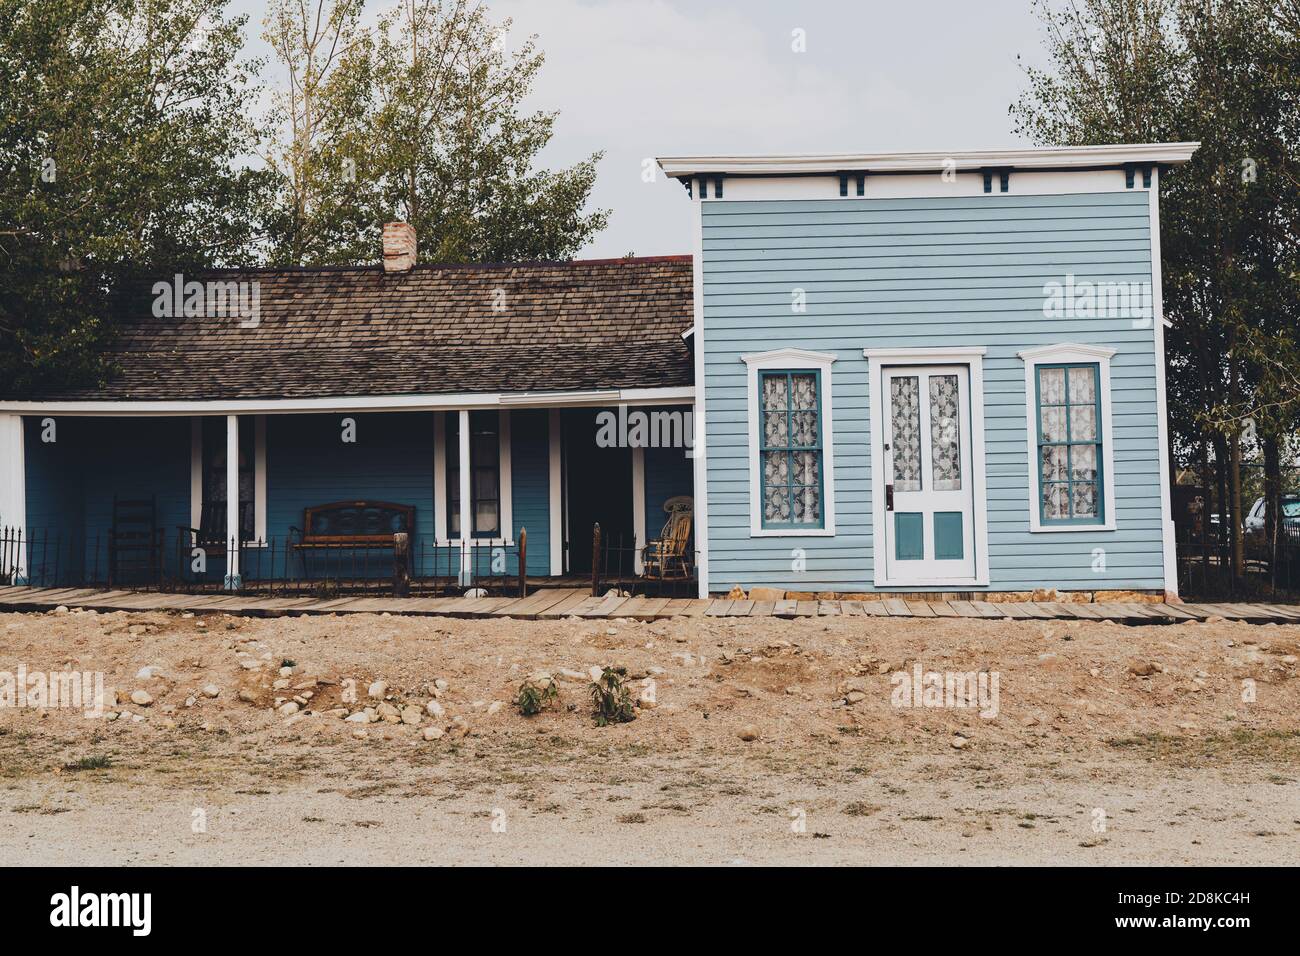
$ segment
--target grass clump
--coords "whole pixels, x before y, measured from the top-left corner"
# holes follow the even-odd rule
[[[590,685],[596,726],[607,726],[608,724],[629,722],[635,719],[635,708],[631,693],[626,686],[623,677],[613,668],[605,666],[600,677]]]
[[[530,678],[523,681],[516,696],[515,704],[521,715],[527,717],[533,716],[539,713],[548,706],[552,706],[558,699],[558,688],[554,679],[550,678],[543,683]]]

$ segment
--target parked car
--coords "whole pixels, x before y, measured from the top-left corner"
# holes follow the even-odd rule
[[[1300,491],[1282,495],[1281,503],[1282,519],[1284,528],[1300,528]],[[1257,499],[1247,515],[1245,521],[1246,532],[1262,532],[1265,527],[1265,499],[1261,497]]]

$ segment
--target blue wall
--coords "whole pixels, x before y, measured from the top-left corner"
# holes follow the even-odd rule
[[[1043,315],[1044,283],[1071,274],[1094,281],[1151,281],[1151,247],[1147,190],[1043,196],[998,195],[943,198],[703,202],[704,360],[707,403],[710,587],[717,592],[737,583],[807,590],[872,591],[873,552],[867,348],[984,346],[985,431],[991,590],[1025,590],[1040,586],[1084,589],[1163,588],[1154,332],[1127,319],[1047,319]],[[1063,343],[1102,344],[1119,350],[1111,361],[1117,531],[1068,534],[1030,534],[1027,487],[1032,456],[1027,446],[1024,363],[1015,354],[1026,347]],[[787,346],[833,353],[835,537],[750,537],[746,355]],[[791,296],[794,288],[807,290],[807,313],[792,315]],[[791,570],[791,549],[806,550],[807,573]],[[1092,549],[1106,549],[1106,573],[1093,573]]]

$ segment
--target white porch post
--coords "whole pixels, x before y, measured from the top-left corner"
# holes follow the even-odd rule
[[[563,523],[561,452],[561,410],[552,408],[548,413],[549,462],[549,557],[550,575],[559,577],[564,573],[563,548]]]
[[[469,545],[472,537],[473,520],[471,499],[470,414],[466,408],[458,411],[458,466],[461,567],[460,584],[468,586],[472,579],[472,569]]]
[[[632,496],[635,550],[634,563],[635,574],[640,575],[644,572],[643,561],[643,549],[646,543],[647,530],[646,525],[645,470],[645,448],[638,445],[632,449]]]
[[[225,589],[237,589],[240,585],[240,531],[239,466],[239,420],[237,415],[227,415],[226,477],[227,543]]]
[[[15,414],[2,414],[0,418],[0,528],[8,529],[8,533],[14,537],[6,551],[16,559],[14,583],[26,582],[27,574],[25,560],[26,528],[25,467],[24,433],[22,416]],[[15,542],[22,542],[25,547],[15,548]]]

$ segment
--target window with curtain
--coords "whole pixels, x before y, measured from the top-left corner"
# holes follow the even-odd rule
[[[495,410],[470,412],[470,484],[473,521],[472,536],[500,536],[500,444],[499,415]],[[446,438],[448,532],[451,537],[460,536],[459,417],[458,413],[448,413],[445,432]]]
[[[1105,520],[1102,481],[1103,450],[1102,445],[1099,365],[1095,363],[1037,365],[1038,453],[1039,464],[1040,518],[1044,524],[1101,523]]]
[[[209,416],[202,420],[202,505],[199,531],[209,539],[224,540],[226,535],[227,493],[227,423],[225,417]],[[253,541],[255,533],[255,419],[244,415],[239,422],[239,461],[238,465],[240,510],[240,537],[243,542]]]
[[[819,528],[823,526],[823,457],[821,419],[820,373],[814,370],[772,371],[759,371],[760,464],[763,528]]]

